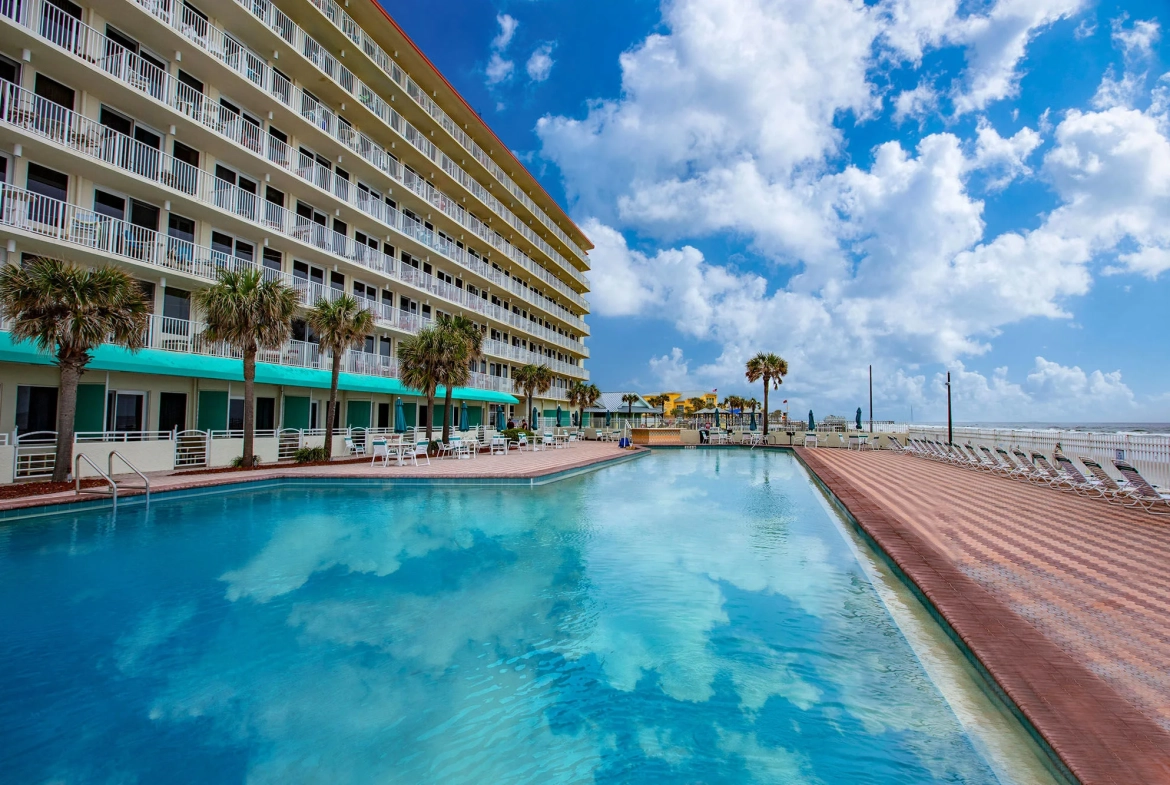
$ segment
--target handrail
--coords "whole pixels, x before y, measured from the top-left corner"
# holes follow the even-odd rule
[[[80,465],[82,460],[110,486],[109,494],[113,501],[113,508],[117,509],[118,489],[117,483],[113,481],[111,477],[100,469],[86,454],[79,452],[75,457],[74,464],[75,496],[84,493],[99,495],[106,495],[106,491],[83,489],[81,485]]]
[[[128,468],[142,480],[146,503],[149,504],[150,494],[150,484],[149,480],[145,474],[139,470],[122,455],[116,451],[111,451],[108,457],[108,473],[111,479],[114,473],[113,466],[115,456],[122,461]],[[115,482],[115,489],[118,487]]]

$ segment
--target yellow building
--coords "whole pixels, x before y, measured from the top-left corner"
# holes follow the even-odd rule
[[[510,378],[515,366],[543,362],[557,375],[552,388],[533,403],[545,410],[567,405],[567,389],[586,379],[589,240],[374,0],[260,0],[244,3],[227,0],[26,0],[0,8],[0,264],[20,264],[35,255],[123,268],[139,279],[153,309],[145,349],[132,355],[104,346],[96,353],[78,394],[78,438],[103,440],[112,432],[136,432],[136,439],[166,439],[193,428],[213,439],[242,427],[241,363],[225,347],[207,341],[191,294],[213,283],[220,268],[254,269],[283,280],[303,297],[290,342],[262,356],[257,375],[255,424],[270,436],[283,429],[320,429],[333,361],[304,320],[304,308],[346,292],[375,314],[375,328],[342,362],[340,421],[343,427],[389,428],[400,400],[408,425],[449,416],[398,382],[397,344],[442,314],[466,315],[484,330],[484,356],[466,387],[455,389],[456,412],[467,406],[471,425],[527,415]],[[54,431],[58,377],[47,356],[11,339],[10,324],[0,324],[0,434]]]
[[[657,393],[651,393],[642,397],[649,399],[659,395],[667,399],[663,406],[663,413],[668,416],[683,416],[686,412],[686,402],[693,398],[702,398],[706,403],[707,407],[715,407],[718,401],[717,391],[664,391]]]

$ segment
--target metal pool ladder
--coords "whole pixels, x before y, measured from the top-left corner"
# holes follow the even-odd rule
[[[149,504],[150,490],[149,479],[122,455],[116,451],[111,451],[108,457],[108,471],[104,472],[84,453],[78,453],[75,458],[75,493],[79,495],[84,493],[111,497],[115,510],[117,506],[119,486],[117,482],[112,479],[114,472],[114,462],[115,456],[140,479],[142,483],[139,487],[144,491],[146,504]],[[103,479],[108,487],[101,489],[82,489],[80,469],[83,460],[99,477]]]

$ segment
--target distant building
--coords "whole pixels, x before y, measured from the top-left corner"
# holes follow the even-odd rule
[[[647,417],[659,416],[663,413],[662,409],[651,406],[644,397],[636,393],[639,399],[631,404],[623,402],[623,397],[631,393],[625,392],[604,392],[601,396],[597,404],[593,407],[585,409],[585,418],[582,424],[587,427],[597,427],[604,424],[604,420],[608,414],[611,423],[616,423],[629,419],[636,423]]]
[[[686,402],[693,398],[700,398],[704,400],[708,409],[716,406],[718,402],[718,396],[716,391],[665,391],[658,393],[652,393],[645,396],[647,398],[652,398],[656,396],[665,396],[667,400],[663,407],[664,413],[669,416],[680,416],[686,413]]]

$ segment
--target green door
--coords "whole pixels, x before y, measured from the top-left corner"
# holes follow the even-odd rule
[[[77,401],[74,429],[78,432],[92,432],[105,430],[103,417],[106,394],[105,384],[78,384]]]
[[[227,428],[228,403],[228,395],[226,391],[199,391],[197,429],[202,431],[223,430]]]
[[[416,426],[417,422],[417,404],[408,402],[403,402],[403,412],[404,426],[408,428],[412,428]]]
[[[309,397],[295,396],[285,396],[284,403],[283,428],[300,430],[309,428],[310,401]]]
[[[483,410],[482,406],[468,407],[468,426],[474,428],[483,424]]]
[[[366,428],[370,427],[371,422],[370,417],[371,409],[371,405],[369,401],[349,401],[347,407],[346,426]]]

